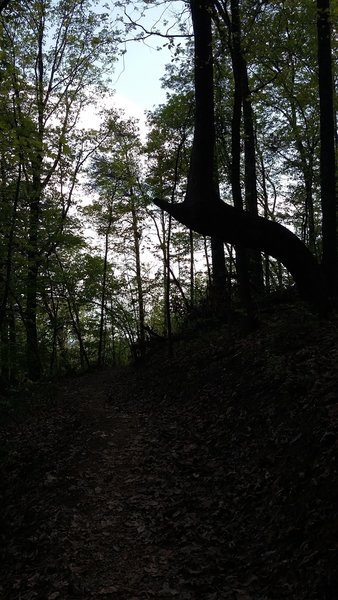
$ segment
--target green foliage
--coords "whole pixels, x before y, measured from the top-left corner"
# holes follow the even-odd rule
[[[149,113],[147,139],[142,142],[136,123],[114,110],[104,110],[99,131],[81,125],[82,111],[105,93],[116,54],[116,40],[122,41],[121,23],[112,22],[114,11],[90,0],[38,0],[33,3],[12,1],[10,9],[0,14],[0,191],[1,211],[0,234],[0,325],[1,376],[6,383],[23,381],[30,358],[34,353],[44,375],[126,361],[133,344],[144,343],[146,324],[165,336],[204,307],[211,277],[210,243],[187,231],[151,205],[153,196],[179,202],[185,197],[194,126],[193,53],[192,39],[184,46],[170,38],[167,43],[177,49],[162,81],[168,91],[167,102]],[[297,233],[320,259],[322,249],[319,173],[319,111],[317,87],[317,52],[315,3],[311,0],[274,0],[262,2],[242,1],[240,5],[244,57],[247,63],[255,129],[259,211],[264,217],[284,223]],[[234,84],[229,29],[229,3],[214,3],[215,96],[218,173],[222,198],[231,203],[231,146]],[[281,265],[265,257],[266,287],[273,291],[291,280]],[[234,248],[226,247],[226,262],[229,274],[229,291],[237,306],[238,286]],[[135,9],[139,19],[155,2],[113,3]],[[176,29],[182,33],[189,28],[184,10]],[[245,192],[244,153],[241,148],[241,189]],[[134,22],[127,27],[136,38],[144,35]]]

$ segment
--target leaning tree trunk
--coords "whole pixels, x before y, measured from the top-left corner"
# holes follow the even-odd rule
[[[196,105],[194,137],[186,198],[183,203],[173,204],[160,199],[154,199],[155,204],[172,215],[183,224],[203,235],[215,237],[225,242],[265,252],[281,261],[293,276],[302,296],[315,303],[318,309],[325,310],[328,306],[326,288],[318,265],[312,254],[298,238],[286,228],[278,224],[228,205],[221,201],[214,184],[214,161],[215,140],[214,112],[210,94],[206,94],[205,90],[213,87],[212,75],[207,71],[203,78],[203,68],[195,70]],[[195,46],[195,56],[206,51],[204,45],[209,42],[207,34],[211,27],[211,3],[206,1],[202,4],[199,0],[191,0],[190,4],[194,28]]]
[[[154,203],[162,209],[168,212],[183,224],[204,235],[217,237],[225,242],[249,248],[258,249],[279,260],[289,271],[294,279],[302,297],[316,305],[319,310],[326,310],[328,306],[326,287],[318,264],[312,254],[300,240],[287,228],[275,222],[269,221],[261,217],[257,217],[241,211],[221,201],[215,202],[209,205],[206,197],[206,202],[190,206],[185,203],[174,204],[155,198]]]
[[[338,290],[337,255],[337,213],[335,154],[335,132],[333,90],[332,57],[331,48],[330,9],[330,0],[317,0],[318,59],[320,118],[320,170],[322,213],[322,233],[323,255],[322,263],[330,288],[335,294]]]

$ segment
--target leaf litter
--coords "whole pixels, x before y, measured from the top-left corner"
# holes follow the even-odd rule
[[[246,334],[219,330],[176,341],[174,359],[167,359],[164,348],[141,365],[65,379],[53,406],[19,424],[1,430],[6,458],[1,466],[1,562],[0,597],[4,600],[71,600],[96,598],[126,600],[165,599],[200,600],[338,600],[337,557],[337,467],[338,381],[336,324],[314,321],[300,323],[299,314],[292,307],[286,317],[268,316],[258,332]]]

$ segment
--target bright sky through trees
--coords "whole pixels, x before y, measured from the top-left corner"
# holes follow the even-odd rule
[[[141,34],[144,30],[165,33],[169,30],[171,34],[178,33],[176,14],[183,13],[185,3],[178,0],[172,3],[168,2],[161,6],[153,6],[148,8],[144,15],[140,19],[140,14],[135,3],[123,17],[124,23],[128,23],[130,18],[141,25],[125,35],[126,42],[120,48],[124,53],[115,64],[110,87],[114,93],[113,97],[102,99],[98,109],[115,107],[123,110],[126,117],[135,117],[139,121],[141,137],[146,135],[146,112],[166,101],[166,92],[161,86],[161,79],[165,73],[165,66],[170,63],[173,57],[173,50],[168,48],[168,39],[157,35],[149,36],[145,35],[146,39],[135,41],[135,37]],[[98,127],[101,120],[98,113],[97,107],[87,107],[82,113],[81,126]],[[117,10],[116,15],[117,23],[121,15]],[[184,38],[180,38],[180,43],[184,45]]]
[[[130,33],[127,37],[128,41],[125,46],[126,52],[116,65],[112,86],[116,91],[116,100],[118,105],[124,105],[127,113],[132,112],[138,119],[144,111],[153,109],[157,105],[164,102],[166,98],[166,92],[161,87],[161,80],[165,71],[165,65],[171,62],[173,54],[167,46],[168,40],[155,35],[143,41],[132,41],[132,38],[139,34],[143,29],[136,28],[134,32]],[[148,31],[160,31],[165,32],[169,27],[162,24],[166,20],[172,22],[171,33],[177,32],[175,25],[175,13],[183,9],[183,2],[174,2],[171,7],[167,2],[167,7],[159,6],[150,8],[139,22]],[[138,13],[129,8],[129,17],[138,20]]]
[[[151,109],[156,105],[165,101],[165,92],[161,87],[160,79],[164,73],[165,65],[171,60],[171,53],[166,47],[159,50],[140,41],[138,42],[129,42],[126,55],[120,60],[116,67],[116,78],[113,85],[117,92],[119,98],[124,99],[136,108],[147,110]]]

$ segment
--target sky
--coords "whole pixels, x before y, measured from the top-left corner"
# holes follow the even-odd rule
[[[160,78],[164,75],[165,69],[165,65],[171,60],[171,55],[167,48],[163,48],[159,50],[147,46],[142,42],[131,42],[128,46],[126,53],[116,66],[112,84],[119,96],[129,100],[129,102],[143,110],[148,110],[165,101],[165,92],[161,87]]]
[[[115,63],[114,72],[111,78],[111,88],[114,93],[113,98],[106,98],[99,103],[99,107],[123,109],[126,118],[132,117],[138,120],[141,138],[145,139],[147,131],[146,120],[146,112],[166,101],[166,91],[161,86],[161,79],[165,73],[165,66],[172,60],[172,52],[166,47],[167,39],[155,35],[144,41],[128,41],[124,46],[120,46],[120,51],[125,50],[124,55]],[[184,2],[180,0],[163,2],[160,6],[150,8],[140,22],[147,30],[155,30],[165,32],[166,28],[174,23],[173,16],[173,10],[178,11],[183,10]],[[101,119],[96,108],[92,106],[84,110],[81,119],[81,126],[98,128],[100,124]],[[135,10],[136,2],[128,8],[130,15],[133,19],[138,20],[138,14]],[[129,33],[129,38],[133,38],[140,30]],[[169,23],[167,26],[163,25],[163,19],[167,19]],[[171,27],[171,33],[175,33],[175,28]],[[185,41],[180,39],[181,44]]]
[[[170,50],[163,45],[168,40],[155,36],[143,42],[128,41],[125,47],[126,52],[122,58],[117,62],[112,80],[112,86],[115,90],[115,100],[117,105],[125,109],[126,115],[144,119],[144,113],[158,105],[166,101],[166,92],[161,87],[161,78],[165,72],[165,65],[171,62],[172,55]],[[183,7],[183,2],[175,1],[170,8],[170,2],[167,3],[167,9],[163,15],[163,7],[152,8],[142,20],[142,25],[147,29],[158,29],[165,31],[162,24],[163,18],[172,19],[172,7],[174,7],[176,11]],[[131,16],[135,17],[130,8]],[[161,50],[156,49],[161,45]],[[130,34],[131,38],[135,33]]]

